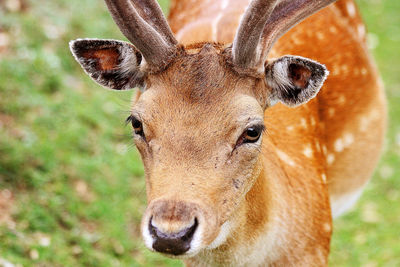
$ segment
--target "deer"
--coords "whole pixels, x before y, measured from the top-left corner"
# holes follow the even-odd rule
[[[183,259],[187,266],[324,266],[328,264],[333,219],[350,209],[359,197],[377,165],[382,148],[386,125],[386,101],[382,82],[366,44],[365,27],[353,0],[278,0],[216,0],[172,1],[168,22],[156,0],[104,0],[114,21],[129,42],[115,40],[79,39],[69,42],[72,54],[86,72],[95,82],[109,89],[120,90],[139,88],[133,98],[128,123],[132,125],[133,138],[142,159],[145,173],[147,204],[141,223],[141,234],[147,248],[169,257]]]

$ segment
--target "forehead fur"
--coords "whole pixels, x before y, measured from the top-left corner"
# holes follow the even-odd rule
[[[183,97],[185,101],[192,103],[196,103],[221,101],[221,98],[227,98],[229,94],[247,91],[246,94],[254,94],[256,87],[262,85],[262,79],[258,79],[253,77],[240,75],[232,69],[225,49],[218,44],[205,43],[188,46],[185,50],[166,70],[158,74],[149,76],[148,80],[151,87],[158,87],[167,94],[171,93],[177,96]]]
[[[222,140],[225,135],[230,136],[231,132],[240,129],[251,119],[262,116],[263,112],[261,103],[257,93],[257,88],[261,88],[265,85],[262,79],[239,75],[230,68],[222,51],[212,44],[206,44],[199,49],[195,48],[178,57],[166,70],[160,73],[149,75],[147,83],[147,89],[133,106],[133,114],[141,117],[152,134],[158,138],[168,140],[163,143],[164,147],[168,146],[168,142],[173,141],[173,150],[178,149],[180,143],[185,142],[185,148],[189,144],[194,144],[190,151],[196,151],[195,147],[202,147],[214,145],[217,140]]]

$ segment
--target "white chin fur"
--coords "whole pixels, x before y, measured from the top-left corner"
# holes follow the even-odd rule
[[[153,239],[150,233],[148,227],[149,229],[148,224],[144,223],[142,223],[142,228],[141,230],[143,239],[146,247],[151,250],[154,251],[153,246],[152,248],[153,243]]]
[[[204,231],[203,227],[198,227],[198,228],[195,232],[191,243],[190,245],[190,249],[183,255],[182,256],[183,258],[188,257],[194,256],[196,254],[203,248],[202,243],[203,229]]]
[[[228,221],[226,221],[221,227],[218,235],[212,243],[206,248],[211,249],[212,249],[216,248],[225,242],[227,238],[231,231],[232,226],[230,222]]]

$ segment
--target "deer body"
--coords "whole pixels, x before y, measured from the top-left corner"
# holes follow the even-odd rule
[[[293,158],[303,162],[311,157],[322,159],[325,163],[315,165],[322,167],[324,172],[320,173],[328,183],[335,217],[351,206],[351,194],[360,195],[360,189],[368,181],[379,158],[386,126],[386,104],[383,86],[366,46],[366,31],[353,0],[341,0],[303,21],[278,40],[271,52],[271,57],[277,57],[288,54],[299,55],[314,59],[325,64],[330,71],[330,75],[323,88],[315,99],[295,109],[279,105],[266,110],[268,129],[276,128],[277,132],[269,132],[271,139],[283,141],[275,145]],[[198,1],[173,1],[169,18],[171,27],[181,42],[189,44],[199,42],[212,41],[224,43],[232,43],[242,15],[250,1],[233,0],[207,1]],[[293,144],[288,146],[288,140],[303,140],[305,134],[311,136],[311,142],[301,141],[303,147]],[[284,128],[285,136],[282,140],[281,132]]]
[[[327,264],[333,217],[338,216],[355,202],[372,173],[380,154],[386,121],[386,106],[383,89],[373,62],[366,48],[364,27],[352,0],[342,0],[309,17],[278,39],[283,30],[273,30],[290,23],[291,16],[305,17],[304,12],[311,4],[302,5],[302,1],[282,1],[274,6],[273,1],[210,1],[204,0],[171,2],[170,26],[182,47],[175,49],[177,44],[166,24],[160,22],[162,16],[153,1],[133,1],[132,19],[127,22],[116,15],[131,9],[118,1],[106,0],[109,8],[121,30],[136,47],[115,41],[79,40],[71,44],[71,49],[85,70],[100,84],[116,89],[138,86],[145,88],[134,100],[130,118],[135,132],[135,140],[145,166],[149,206],[142,220],[142,232],[147,247],[163,253],[183,257],[187,266],[322,266]],[[144,34],[128,24],[141,25],[140,17],[147,21],[143,31],[149,33],[147,26],[152,26],[160,35],[154,34],[149,43],[138,41]],[[313,99],[326,77],[326,69],[314,61],[286,55],[298,55],[316,60],[324,64],[331,73],[320,93]],[[259,18],[252,16],[252,8],[264,10]],[[144,10],[153,10],[153,20]],[[155,46],[158,54],[146,51]],[[259,25],[263,33],[257,32]]]

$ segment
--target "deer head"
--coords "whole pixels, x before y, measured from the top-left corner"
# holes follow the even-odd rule
[[[229,234],[226,225],[238,216],[237,209],[263,169],[263,159],[260,153],[263,139],[265,109],[279,102],[291,106],[301,105],[316,95],[327,76],[327,69],[322,65],[309,59],[290,55],[274,59],[268,58],[268,52],[279,37],[300,21],[333,1],[286,0],[281,1],[255,0],[248,8],[238,29],[236,37],[232,45],[205,43],[184,47],[176,41],[158,5],[155,0],[144,1],[106,0],[107,5],[116,23],[131,43],[113,40],[82,39],[71,41],[70,48],[76,59],[87,73],[98,83],[108,88],[122,90],[137,87],[141,89],[134,101],[128,121],[132,124],[136,146],[141,154],[145,169],[148,205],[142,221],[142,234],[148,248],[166,254],[191,256],[206,248],[213,248],[221,245]]]

